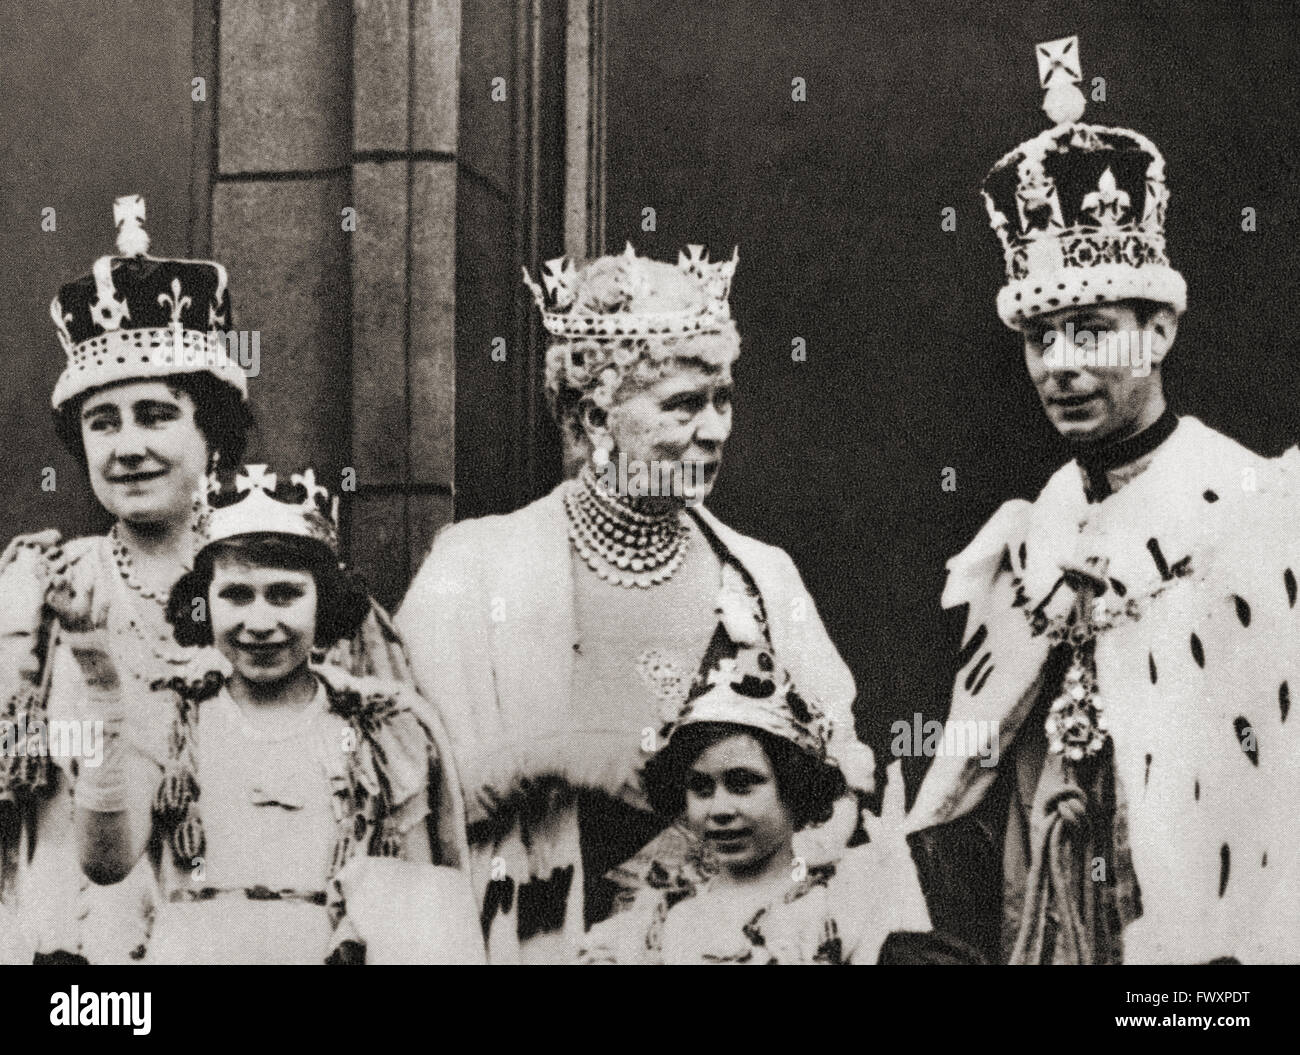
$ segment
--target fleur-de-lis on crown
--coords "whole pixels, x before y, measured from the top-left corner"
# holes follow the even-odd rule
[[[302,486],[306,493],[306,504],[310,506],[314,503],[316,497],[329,498],[329,492],[326,488],[316,483],[314,469],[308,468],[301,473],[291,474],[291,483]]]
[[[1131,202],[1130,195],[1125,191],[1117,187],[1112,171],[1108,166],[1098,180],[1098,190],[1089,193],[1083,198],[1081,212],[1085,215],[1092,217],[1099,226],[1106,227],[1118,226],[1129,209]]]
[[[184,309],[192,305],[192,298],[188,296],[182,296],[182,290],[180,278],[173,278],[171,285],[171,295],[164,293],[159,295],[157,299],[159,304],[164,306],[171,304],[171,323],[176,324],[181,323],[181,315]]]
[[[68,325],[73,319],[73,314],[63,312],[60,299],[57,297],[52,301],[50,311],[63,350],[70,354],[73,350],[74,345]]]
[[[277,474],[268,471],[268,466],[263,465],[247,465],[243,471],[238,473],[236,479],[236,490],[241,493],[250,492],[255,487],[268,494],[272,494],[277,486]]]

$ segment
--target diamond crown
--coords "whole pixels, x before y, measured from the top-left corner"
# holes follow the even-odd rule
[[[237,473],[233,489],[225,489],[217,475],[209,475],[205,480],[204,509],[199,530],[204,545],[243,535],[259,533],[275,533],[315,539],[336,553],[338,549],[338,499],[316,481],[314,471],[309,468],[291,475],[287,484],[279,482],[277,475],[268,471],[267,465],[248,465]]]
[[[623,266],[614,288],[607,291],[597,312],[583,296],[584,276],[567,256],[546,261],[539,285],[524,268],[523,277],[542,314],[543,326],[554,337],[570,340],[616,340],[621,338],[679,336],[721,331],[731,325],[729,290],[739,256],[737,248],[729,260],[710,262],[701,245],[689,245],[678,255],[677,270],[697,284],[704,298],[700,309],[651,312],[635,310],[634,304],[643,299],[650,282],[640,259],[629,242],[619,260]]]

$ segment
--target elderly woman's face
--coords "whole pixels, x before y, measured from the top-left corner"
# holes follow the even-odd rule
[[[85,401],[81,413],[82,436],[93,493],[107,511],[118,518],[137,524],[186,521],[191,513],[194,493],[200,484],[207,465],[207,441],[196,423],[194,402],[186,393],[174,391],[163,382],[143,381],[115,385],[91,394]]]
[[[683,363],[649,386],[626,387],[608,416],[608,427],[614,443],[613,458],[625,455],[629,464],[640,463],[652,471],[676,464],[696,463],[697,498],[706,497],[718,475],[724,445],[731,430],[733,385],[729,366],[713,370],[698,364]]]

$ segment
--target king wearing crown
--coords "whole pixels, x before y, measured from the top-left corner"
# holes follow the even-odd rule
[[[911,839],[936,924],[983,945],[988,956],[1011,963],[1300,962],[1300,827],[1293,814],[1300,788],[1300,724],[1291,712],[1291,695],[1300,678],[1299,543],[1300,449],[1269,460],[1165,404],[1161,373],[1187,302],[1186,284],[1167,257],[1164,230],[1168,193],[1162,156],[1150,140],[1133,131],[1084,123],[1077,41],[1071,37],[1038,46],[1050,126],[996,163],[983,185],[984,200],[1005,254],[1006,281],[996,301],[1000,318],[1017,333],[1045,414],[1075,452],[1034,501],[1007,501],[949,566],[942,606],[967,613],[948,719],[950,728],[988,722],[1000,732],[999,766],[954,756],[935,758],[910,814]]]

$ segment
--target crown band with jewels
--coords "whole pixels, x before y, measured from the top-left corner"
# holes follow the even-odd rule
[[[328,490],[317,483],[313,469],[291,475],[288,485],[279,483],[276,474],[268,472],[266,465],[249,465],[237,473],[233,490],[225,489],[216,475],[208,476],[205,483],[206,507],[198,525],[201,547],[239,536],[262,533],[273,533],[314,539],[338,553],[338,498],[330,496]]]
[[[1152,141],[1132,130],[1079,123],[1087,103],[1076,84],[1082,79],[1076,36],[1037,45],[1040,81],[1047,94],[1043,106],[1054,126],[1017,147],[993,165],[981,191],[991,224],[1004,249],[1007,282],[997,297],[999,315],[1007,326],[1018,329],[1035,316],[1071,307],[1141,298],[1167,304],[1180,314],[1186,307],[1186,281],[1168,262],[1164,226],[1168,200],[1164,159]]]
[[[546,262],[541,285],[533,281],[525,267],[522,274],[542,315],[543,325],[551,336],[565,340],[611,340],[683,336],[720,332],[733,326],[728,302],[730,286],[739,258],[737,247],[730,260],[710,263],[701,245],[687,245],[687,251],[678,254],[677,270],[697,283],[703,295],[703,306],[697,311],[646,312],[629,309],[649,283],[639,272],[641,261],[629,242],[620,260],[625,264],[623,277],[599,311],[584,310],[579,304],[582,277],[569,257],[559,257]]]
[[[185,373],[208,372],[247,396],[247,375],[229,355],[223,330],[229,326],[231,314],[226,268],[213,261],[166,259],[148,255],[149,238],[142,225],[146,217],[145,202],[136,194],[115,199],[114,208],[118,253],[96,259],[91,274],[63,286],[50,305],[51,316],[68,362],[55,387],[51,402],[56,410],[75,397],[94,388],[130,380],[144,380]]]

